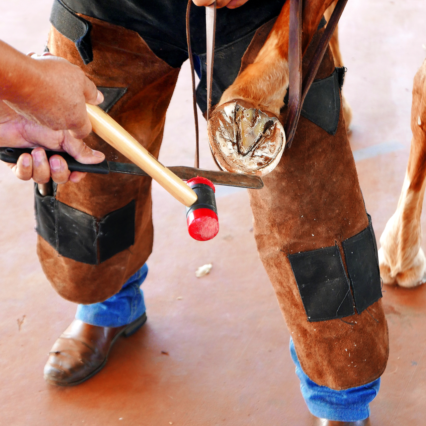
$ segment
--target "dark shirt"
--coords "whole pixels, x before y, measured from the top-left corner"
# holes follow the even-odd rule
[[[173,66],[180,66],[187,57],[187,48],[185,22],[187,0],[61,0],[73,11],[133,30],[139,33],[157,55]],[[234,42],[249,34],[274,17],[278,16],[285,0],[249,0],[246,4],[236,9],[221,8],[217,12],[216,49]],[[205,8],[192,5],[191,10],[191,37],[193,52],[197,55],[204,54],[206,49],[205,30]]]

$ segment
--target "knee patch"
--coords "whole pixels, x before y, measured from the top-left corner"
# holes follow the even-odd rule
[[[125,206],[108,214],[100,219],[71,207],[59,201],[53,196],[41,196],[35,184],[35,198],[36,232],[53,247],[60,255],[85,264],[94,265],[102,263],[133,245],[135,241],[135,200],[132,201]]]
[[[330,320],[354,315],[356,309],[359,314],[382,297],[380,276],[376,242],[371,223],[371,219],[369,215],[369,226],[358,234],[342,242],[347,269],[346,273],[340,251],[337,245],[333,247],[327,247],[311,251],[288,255],[307,317],[310,322]]]

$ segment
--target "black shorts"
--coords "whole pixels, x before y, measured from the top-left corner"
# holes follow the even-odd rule
[[[74,12],[79,13],[105,21],[138,32],[156,55],[173,67],[180,67],[184,61],[188,59],[186,32],[186,16],[187,0],[62,0],[65,5]],[[264,24],[278,16],[286,0],[249,0],[246,4],[236,9],[220,8],[217,12],[216,50],[212,101],[213,105],[218,102],[224,90],[232,84],[239,72],[242,57],[257,29]],[[205,8],[192,5],[191,10],[191,41],[196,71],[201,80],[197,94],[197,101],[202,111],[206,110],[205,80],[206,76],[205,54],[206,50]]]
[[[170,65],[179,68],[188,57],[187,48],[185,19],[187,4],[187,0],[62,0],[68,7],[75,12],[96,18],[138,32],[156,54]],[[285,0],[249,0],[246,4],[236,9],[221,8],[217,12],[217,24],[216,45],[218,49],[242,39],[279,14]],[[191,41],[194,54],[199,55],[205,54],[206,50],[205,25],[205,7],[198,7],[193,4],[191,8]]]

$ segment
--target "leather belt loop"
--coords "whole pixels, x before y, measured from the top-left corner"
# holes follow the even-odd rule
[[[316,75],[334,31],[342,14],[348,0],[338,0],[335,8],[328,24],[322,36],[307,70],[307,74],[303,80],[302,89],[302,95],[299,104],[289,104],[288,118],[286,124],[285,129],[287,140],[286,146],[290,148],[292,143],[300,116],[304,100]],[[298,54],[292,52],[292,50],[298,47],[301,48],[301,43],[297,47],[297,43],[289,45],[289,68],[290,74],[289,78],[291,87],[292,79],[298,80],[292,74],[299,70],[298,66],[290,63],[290,57],[299,58]],[[289,43],[294,32],[297,34],[296,30],[292,30],[292,22],[294,27],[295,22],[297,22],[296,5],[292,4],[302,0],[291,0],[290,19],[290,36]],[[290,97],[292,94],[292,90],[290,86]],[[302,72],[300,67],[300,73]],[[293,9],[293,14],[291,13]]]

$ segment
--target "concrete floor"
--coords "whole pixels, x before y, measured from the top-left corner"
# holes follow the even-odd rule
[[[218,204],[222,228],[216,240],[205,243],[193,242],[186,233],[183,208],[160,188],[154,184],[155,250],[149,261],[150,273],[144,285],[149,319],[142,331],[117,343],[104,370],[86,383],[74,388],[55,388],[43,382],[42,371],[51,345],[73,318],[75,305],[59,298],[44,277],[35,254],[35,241],[32,184],[18,181],[4,165],[0,165],[0,283],[0,372],[3,384],[0,388],[0,425],[79,425],[210,426],[217,425],[304,426],[310,424],[310,416],[302,398],[288,350],[289,337],[270,284],[257,255],[252,235],[252,222],[247,193],[243,190],[220,190]],[[378,238],[387,220],[395,209],[407,162],[411,136],[409,124],[412,81],[426,54],[426,36],[424,29],[425,1],[350,0],[340,25],[341,48],[348,72],[344,90],[354,114],[351,141],[368,210],[372,215]],[[390,331],[391,351],[388,367],[383,377],[381,391],[371,407],[373,425],[404,425],[421,426],[426,424],[426,332],[423,323],[426,319],[426,286],[414,289],[384,288],[384,299]],[[50,0],[0,2],[0,38],[23,51],[42,51],[48,28]],[[169,111],[161,159],[165,165],[192,165],[193,133],[189,71],[185,64]],[[202,122],[202,167],[213,169]],[[210,275],[197,280],[195,270],[205,263],[214,263]]]

